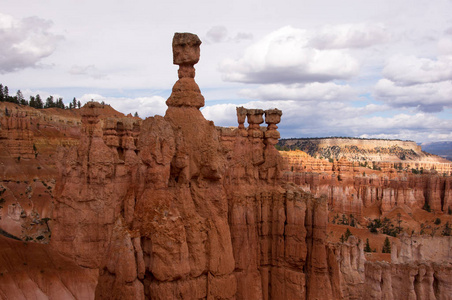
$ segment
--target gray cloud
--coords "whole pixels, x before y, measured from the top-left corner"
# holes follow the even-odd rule
[[[389,41],[390,37],[389,33],[382,25],[372,24],[342,24],[344,25],[329,26],[325,26],[320,29],[315,31],[309,44],[318,49],[330,49],[353,48],[364,48]]]
[[[206,34],[206,36],[209,42],[214,43],[218,43],[223,42],[227,39],[228,35],[228,31],[226,27],[222,26],[213,26]]]
[[[0,14],[0,73],[5,73],[12,72],[29,67],[35,67],[40,60],[50,55],[55,51],[57,44],[63,37],[51,33],[49,30],[52,26],[52,22],[35,17],[30,17],[19,20],[7,15]]]
[[[401,55],[390,58],[382,72],[384,77],[394,82],[398,85],[412,85],[426,83],[434,83],[448,80],[452,80],[452,55],[447,55],[439,56],[437,59],[421,58],[413,56],[399,56]]]
[[[253,34],[249,33],[242,32],[238,32],[234,37],[230,36],[228,30],[225,26],[215,26],[210,29],[206,32],[205,39],[208,44],[223,43],[229,43],[231,42],[240,43],[241,41],[254,39],[253,38]]]
[[[232,40],[237,43],[243,40],[252,40],[254,36],[250,33],[248,33],[240,32],[236,34],[236,35]]]
[[[452,108],[451,94],[452,96],[452,81],[447,81],[419,84],[408,86],[399,86],[394,82],[387,79],[382,79],[377,84],[375,88],[375,98],[388,104],[394,107],[404,108],[408,108],[410,107],[419,109],[420,111],[429,112],[440,112],[446,107]]]

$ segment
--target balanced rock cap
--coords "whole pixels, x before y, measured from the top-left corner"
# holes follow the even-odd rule
[[[200,46],[202,42],[196,34],[188,33],[175,33],[173,39],[172,45],[173,51],[173,64],[180,65],[192,65],[192,66],[198,62],[200,58]]]

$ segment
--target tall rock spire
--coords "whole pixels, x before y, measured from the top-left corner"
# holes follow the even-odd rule
[[[173,63],[179,66],[178,75],[179,79],[173,87],[171,96],[169,98],[166,103],[170,107],[180,107],[184,106],[200,108],[200,107],[204,106],[204,98],[201,94],[200,90],[194,79],[195,75],[195,70],[194,65],[199,61],[200,55],[200,46],[202,42],[197,35],[189,33],[175,33],[172,44],[173,52]]]

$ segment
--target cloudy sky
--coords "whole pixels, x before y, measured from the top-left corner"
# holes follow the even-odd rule
[[[271,1],[265,0],[193,1],[105,0],[14,0],[0,5],[0,83],[8,86],[12,95],[19,89],[27,98],[31,95],[62,97],[67,104],[74,97],[84,102],[91,99],[104,101],[124,113],[138,112],[142,118],[165,113],[165,102],[177,77],[177,66],[172,65],[171,43],[174,32],[190,32],[198,34],[202,41],[200,62],[196,66],[196,80],[206,100],[206,105],[202,110],[205,117],[222,126],[236,126],[235,107],[260,108],[278,108],[284,111],[279,127],[282,137],[346,136],[407,139],[422,142],[452,140],[452,13],[452,0],[375,0],[370,1],[354,0],[287,0]]]

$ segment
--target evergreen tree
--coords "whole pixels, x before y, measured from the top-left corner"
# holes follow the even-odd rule
[[[350,214],[350,226],[355,227],[356,226],[355,219],[353,214]]]
[[[347,229],[344,236],[345,237],[345,241],[347,241],[350,235],[351,236],[352,235],[348,227]]]
[[[55,107],[55,103],[53,97],[54,96],[50,96],[46,99],[46,103],[44,107],[45,108],[50,108]]]
[[[81,106],[81,103],[78,99],[77,104],[77,106],[80,110]]]
[[[382,253],[391,253],[391,245],[388,237],[385,238],[387,239],[385,239],[382,251]]]
[[[76,108],[77,104],[77,101],[75,97],[74,97],[72,101],[72,107],[75,108]]]
[[[29,105],[31,107],[36,108],[36,101],[34,96],[30,96]]]
[[[69,109],[72,109],[73,108],[72,104],[73,105],[71,101],[69,104]]]
[[[139,117],[138,113],[136,112],[135,111],[134,117]]]
[[[372,252],[372,250],[370,246],[369,240],[367,237],[366,242],[364,249],[364,252]]]
[[[64,103],[62,98],[58,98],[55,104],[55,107],[59,108],[64,109]]]
[[[7,86],[5,86],[3,90],[3,93],[4,101],[8,101],[8,102],[10,101],[9,96],[9,90]]]
[[[19,89],[16,94],[16,101],[14,102],[18,103],[22,104],[22,103],[24,100],[24,98],[22,93]]]
[[[43,107],[43,103],[39,94],[37,94],[36,97],[36,108],[38,109],[42,109]]]
[[[3,91],[3,86],[4,85],[0,84],[0,102],[1,102],[5,101]]]

